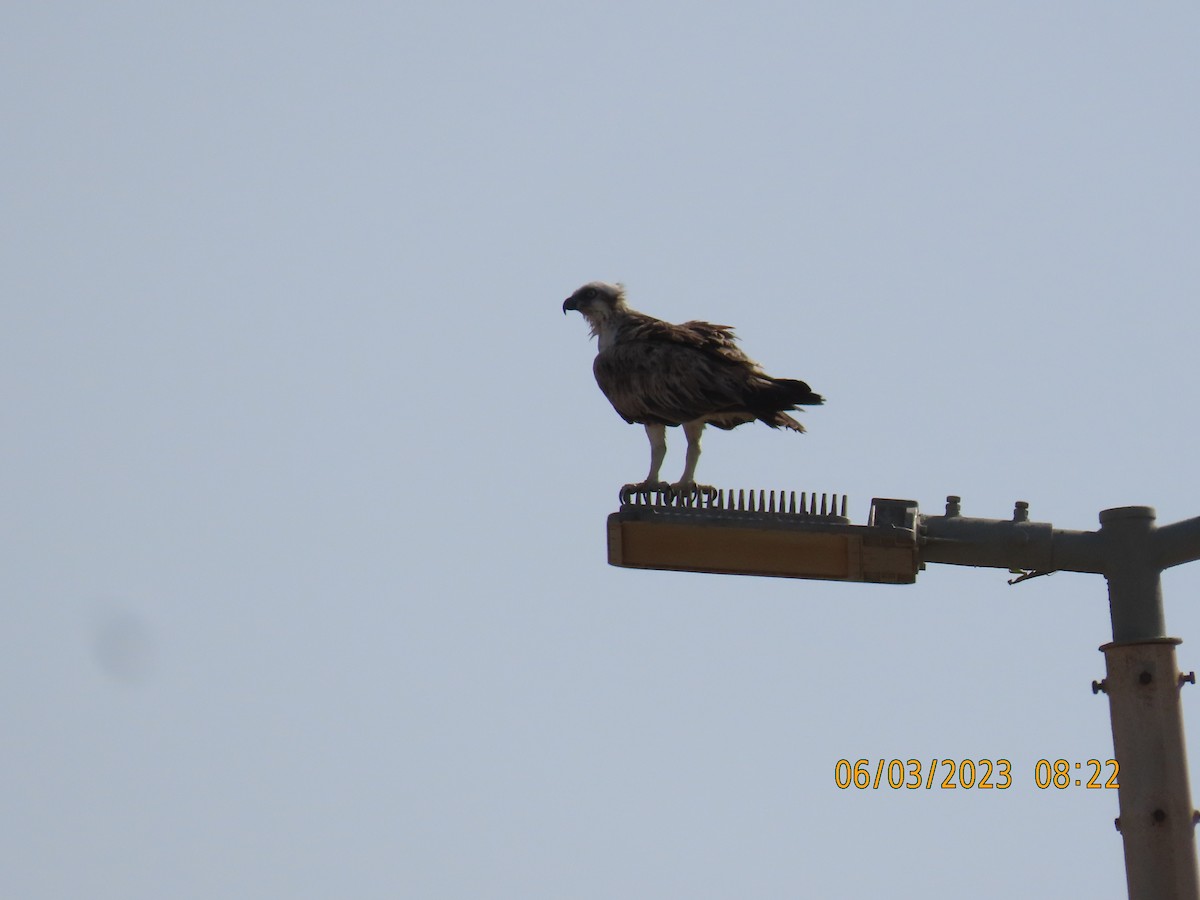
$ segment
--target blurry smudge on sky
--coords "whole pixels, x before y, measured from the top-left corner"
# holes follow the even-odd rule
[[[141,615],[127,610],[113,610],[98,614],[92,619],[90,639],[92,654],[98,668],[107,676],[117,682],[127,684],[138,684],[146,681],[152,673],[154,662],[154,648],[149,626]]]

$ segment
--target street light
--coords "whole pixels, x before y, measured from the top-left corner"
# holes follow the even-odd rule
[[[1196,677],[1178,672],[1175,648],[1181,641],[1166,635],[1160,576],[1165,568],[1200,559],[1200,516],[1157,529],[1153,507],[1121,507],[1102,511],[1097,532],[1065,530],[1029,520],[1028,503],[1017,502],[1010,520],[963,517],[959,496],[948,497],[944,516],[922,515],[915,500],[873,499],[867,525],[852,525],[846,515],[846,497],[789,492],[695,490],[683,493],[646,491],[628,485],[621,493],[621,507],[607,520],[609,563],[623,567],[911,585],[928,563],[998,568],[1021,574],[1012,583],[1058,571],[1103,574],[1108,584],[1113,641],[1104,645],[1107,675],[1092,686],[1109,697],[1115,756],[1119,769],[1117,828],[1122,835],[1130,900],[1200,900],[1194,830],[1200,814],[1193,810],[1187,772],[1180,689]]]

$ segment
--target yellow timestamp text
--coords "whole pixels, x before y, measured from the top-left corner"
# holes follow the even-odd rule
[[[1034,767],[1034,780],[1037,788],[1062,790],[1070,788],[1103,789],[1115,789],[1119,787],[1118,781],[1119,765],[1115,759],[1104,760],[1090,759],[1083,762],[1075,762],[1064,759],[1051,760],[1039,758]],[[1107,778],[1103,777],[1106,770],[1110,773]]]
[[[1007,759],[904,759],[855,760],[839,759],[835,765],[834,777],[836,787],[843,790],[851,788],[877,790],[881,788],[919,790],[945,789],[1004,790],[1012,786],[1012,763]]]

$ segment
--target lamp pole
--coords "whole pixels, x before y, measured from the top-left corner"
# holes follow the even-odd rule
[[[1128,891],[1131,900],[1200,897],[1194,829],[1195,821],[1187,770],[1180,688],[1185,683],[1178,669],[1175,648],[1181,641],[1166,635],[1161,588],[1161,567],[1155,539],[1155,511],[1148,507],[1126,507],[1102,511],[1100,518],[1114,640],[1103,646],[1107,673],[1102,686],[1109,699],[1115,757],[1120,765],[1118,795],[1120,815],[1116,823],[1123,841]]]

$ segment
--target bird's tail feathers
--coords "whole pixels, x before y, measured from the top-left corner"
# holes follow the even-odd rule
[[[812,391],[808,384],[800,380],[792,379],[772,379],[772,387],[791,404],[799,406],[814,405],[821,405],[825,402],[822,396]]]
[[[823,398],[811,390],[805,382],[793,379],[771,379],[755,393],[752,409],[758,419],[773,428],[784,428],[801,433],[805,431],[804,427],[785,411],[795,410],[799,405],[819,405],[823,403]]]
[[[771,415],[761,417],[762,421],[774,428],[782,427],[800,433],[805,433],[806,430],[803,425],[794,418],[787,414],[782,412],[777,412]]]

